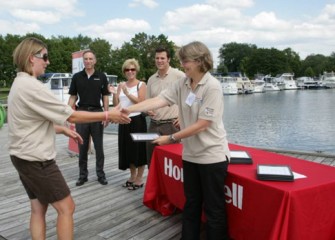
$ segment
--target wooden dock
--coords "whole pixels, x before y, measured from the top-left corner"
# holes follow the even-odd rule
[[[123,240],[128,239],[139,240],[158,239],[156,240],[181,239],[181,214],[175,214],[171,216],[165,217],[143,205],[142,200],[144,188],[134,191],[130,191],[120,186],[129,178],[129,172],[118,170],[118,163],[117,134],[105,133],[104,137],[105,155],[105,169],[108,185],[102,186],[97,181],[95,173],[95,155],[90,155],[89,164],[89,181],[80,187],[74,186],[78,176],[78,158],[68,153],[68,139],[62,135],[57,135],[57,162],[69,186],[76,205],[74,217],[75,225],[75,240],[99,240],[112,239]],[[26,193],[10,160],[7,149],[7,124],[0,131],[0,239],[17,240],[23,240],[30,239],[29,228],[30,205]],[[284,154],[328,165],[335,166],[335,155],[314,153],[296,152],[289,152]],[[47,240],[57,239],[55,225],[57,216],[55,211],[50,205],[47,215]],[[273,149],[270,151],[279,151]],[[144,175],[147,176],[147,170]]]

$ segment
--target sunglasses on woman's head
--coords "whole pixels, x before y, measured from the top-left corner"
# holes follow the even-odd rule
[[[129,69],[125,69],[124,71],[126,72],[133,71],[133,72],[137,70],[135,68],[131,68]]]
[[[41,54],[43,53],[39,53],[34,55],[36,58],[43,59],[46,63],[48,60],[48,54],[47,53]]]

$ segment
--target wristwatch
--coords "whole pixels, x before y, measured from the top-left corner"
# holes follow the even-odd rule
[[[177,141],[173,134],[172,133],[169,137],[169,141],[173,143],[176,143]]]

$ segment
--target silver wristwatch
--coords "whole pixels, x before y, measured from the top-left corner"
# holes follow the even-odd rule
[[[172,133],[169,137],[169,141],[173,143],[176,143],[177,141],[173,134]]]

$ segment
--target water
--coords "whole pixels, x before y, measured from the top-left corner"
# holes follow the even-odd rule
[[[244,145],[258,147],[275,148],[288,150],[311,151],[318,151],[328,153],[335,154],[335,89],[323,89],[321,90],[292,90],[258,93],[243,95],[224,95],[224,102],[225,106],[223,119],[228,136],[229,142]],[[106,129],[112,132],[117,132],[117,125],[112,124]]]
[[[334,108],[335,100],[335,89],[323,89],[321,90],[291,90],[272,92],[259,93],[247,95],[234,95],[224,96],[225,105],[224,116],[224,122],[228,137],[229,142],[244,145],[259,147],[277,148],[289,150],[316,151],[331,153],[335,153],[335,112]]]

